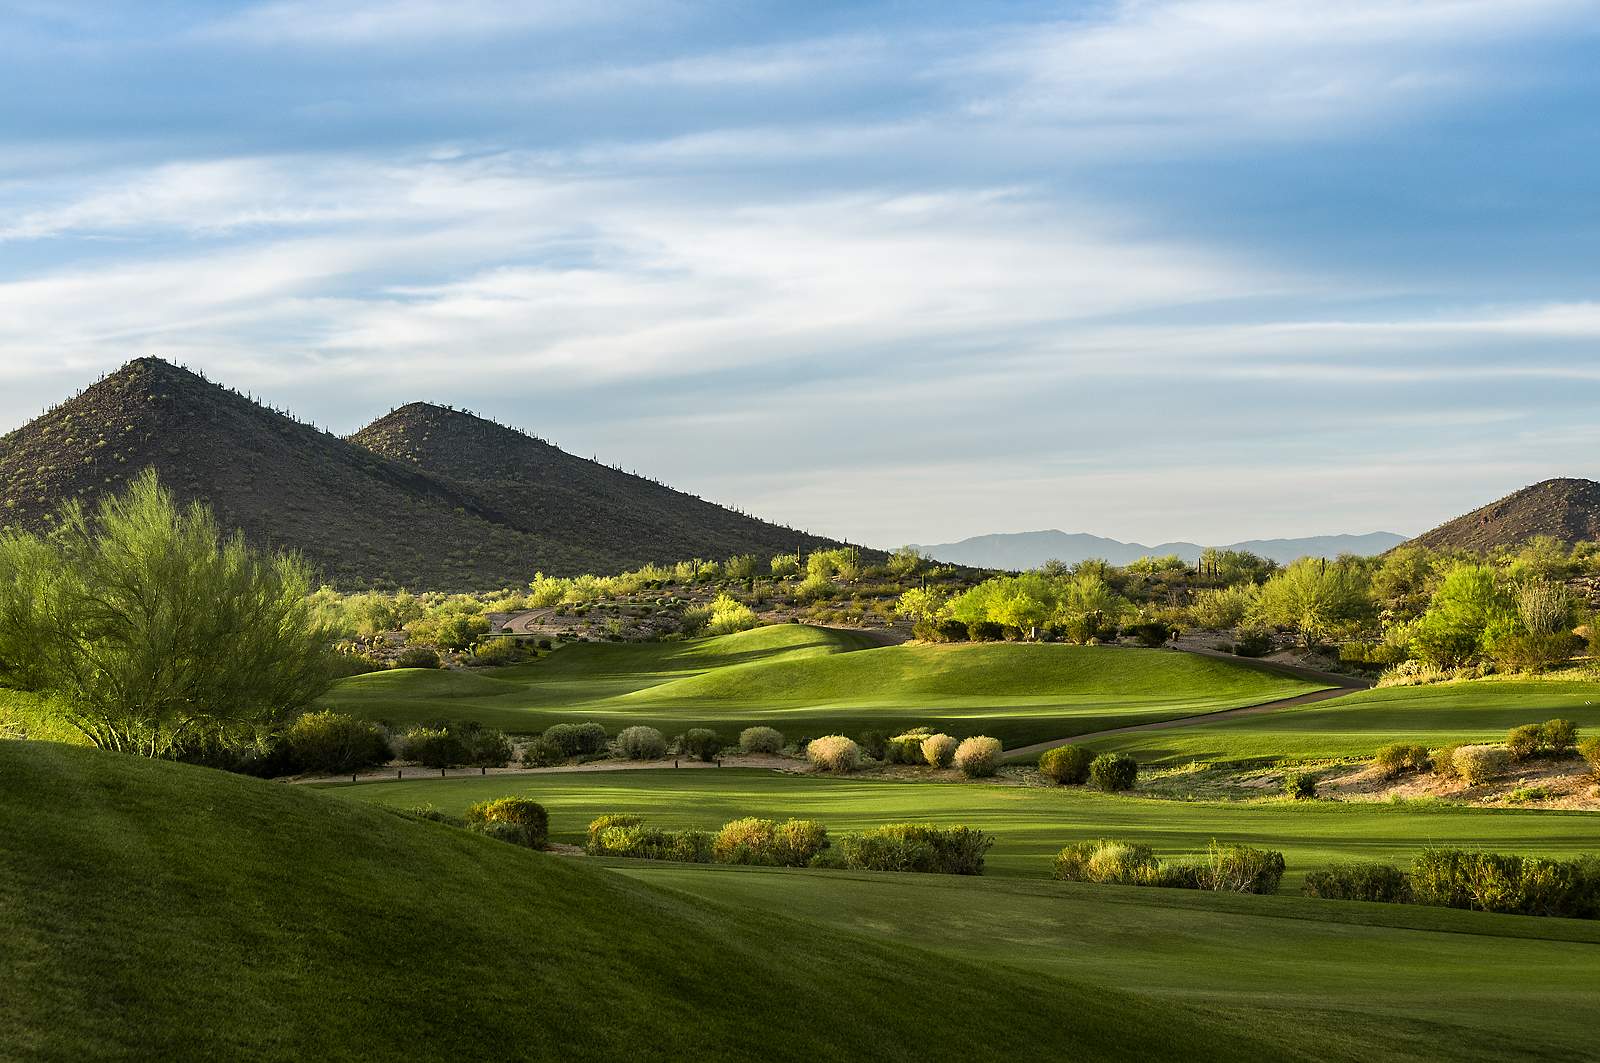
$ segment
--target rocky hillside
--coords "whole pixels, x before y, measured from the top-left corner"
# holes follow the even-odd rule
[[[71,499],[92,501],[151,466],[180,498],[208,501],[225,527],[241,529],[254,544],[299,549],[338,586],[406,586],[417,590],[482,588],[524,582],[534,572],[572,574],[696,556],[719,557],[738,552],[771,553],[820,542],[581,459],[507,429],[432,406],[408,407],[362,431],[359,443],[333,436],[159,359],[139,359],[0,440],[0,523],[34,529],[46,528],[60,506]],[[523,464],[523,455],[538,455],[534,468]]]
[[[1411,542],[1433,548],[1483,550],[1499,546],[1516,544],[1536,536],[1552,536],[1564,542],[1600,541],[1600,483],[1585,479],[1559,478],[1544,481],[1522,489],[1416,537]]]

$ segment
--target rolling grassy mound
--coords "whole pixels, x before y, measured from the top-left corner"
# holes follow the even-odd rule
[[[1311,1058],[1183,1006],[1053,977],[986,968],[909,945],[891,946],[756,907],[728,906],[654,888],[590,863],[538,853],[314,792],[194,768],[45,743],[0,742],[0,1056],[33,1059],[847,1059],[968,1060],[1001,1054],[1106,1059]]]
[[[694,726],[712,727],[731,739],[744,726],[769,723],[793,737],[932,725],[960,735],[987,733],[1014,745],[1274,700],[1318,689],[1316,685],[1197,655],[1129,649],[1010,643],[873,647],[860,634],[794,625],[777,625],[714,639],[662,644],[575,644],[535,664],[495,671],[492,687],[411,671],[380,673],[341,681],[324,701],[333,708],[402,724],[436,718],[466,719],[525,733],[565,720],[595,719],[613,730],[633,724],[655,725],[669,734]]]
[[[1600,682],[1495,678],[1424,686],[1383,688],[1354,693],[1328,702],[1152,732],[1115,736],[1092,743],[1096,749],[1133,752],[1142,762],[1184,764],[1194,761],[1313,760],[1368,757],[1390,742],[1412,742],[1435,748],[1456,742],[1503,741],[1509,727],[1558,717],[1572,719],[1586,735],[1600,733]]]
[[[474,801],[513,794],[529,796],[549,807],[557,840],[580,842],[582,827],[597,815],[615,812],[643,813],[656,826],[714,829],[739,816],[816,818],[838,834],[886,822],[917,821],[974,826],[992,834],[997,842],[987,858],[990,875],[1048,878],[1055,853],[1072,841],[1109,837],[1149,844],[1164,858],[1204,851],[1213,838],[1284,851],[1288,863],[1284,888],[1296,891],[1306,871],[1340,861],[1374,859],[1407,864],[1424,846],[1441,845],[1566,858],[1600,849],[1600,814],[1509,808],[1272,800],[1257,802],[1174,801],[1105,794],[1078,787],[1029,787],[797,775],[755,769],[677,770],[667,769],[334,784],[328,793],[405,808],[427,803],[457,813]]]

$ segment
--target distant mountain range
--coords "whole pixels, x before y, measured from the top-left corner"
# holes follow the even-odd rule
[[[151,466],[179,499],[207,501],[225,529],[240,529],[254,545],[299,549],[331,581],[344,587],[405,586],[416,591],[486,589],[525,582],[537,571],[555,575],[614,572],[649,562],[786,552],[838,545],[831,541],[767,522],[592,460],[577,457],[531,436],[455,409],[419,402],[397,409],[347,439],[324,432],[159,358],[133,361],[0,440],[0,525],[41,530],[67,500],[94,501]]]
[[[1141,557],[1175,555],[1192,564],[1197,561],[1205,547],[1189,542],[1169,542],[1150,546],[1081,533],[1070,534],[1055,529],[1030,532],[981,535],[953,543],[919,546],[919,550],[940,561],[982,568],[1021,570],[1035,568],[1054,558],[1069,564],[1096,557],[1121,566]],[[1407,540],[1405,536],[1386,531],[1359,535],[1345,534],[1286,539],[1253,540],[1229,544],[1219,548],[1248,551],[1285,564],[1305,556],[1334,557],[1344,552],[1367,556],[1382,553]]]

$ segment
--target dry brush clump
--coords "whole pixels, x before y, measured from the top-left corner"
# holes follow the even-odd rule
[[[1506,747],[1494,745],[1462,745],[1453,750],[1452,760],[1457,778],[1469,785],[1479,785],[1493,780],[1506,773],[1510,769],[1511,757]]]
[[[537,849],[545,848],[548,836],[548,814],[543,806],[529,799],[516,797],[507,797],[473,804],[466,810],[465,819],[469,829],[506,841]]]
[[[712,853],[714,860],[721,863],[766,866],[806,867],[830,845],[826,826],[817,821],[792,819],[785,822],[756,818],[745,818],[726,823],[712,840]]]
[[[1100,838],[1063,847],[1055,859],[1054,877],[1060,880],[1110,884],[1167,887],[1269,895],[1277,890],[1286,866],[1281,852],[1213,841],[1206,855],[1200,859],[1162,863],[1148,846]]]
[[[975,736],[963,740],[955,750],[953,759],[955,765],[966,777],[973,778],[993,776],[998,769],[1003,746],[999,740],[985,736]]]
[[[921,752],[926,764],[937,769],[948,768],[952,763],[958,747],[958,741],[951,736],[941,733],[928,736],[921,744]]]
[[[860,767],[862,759],[861,749],[853,740],[841,735],[830,735],[815,739],[806,745],[806,753],[808,760],[817,770],[840,774],[856,770]]]
[[[752,726],[741,731],[739,738],[739,749],[744,754],[776,754],[781,752],[784,746],[784,736],[774,728],[763,726]]]
[[[624,758],[635,760],[648,760],[659,759],[666,754],[666,741],[661,731],[655,728],[640,725],[626,728],[617,736],[617,746]]]
[[[1039,757],[1038,768],[1042,775],[1058,784],[1082,784],[1088,780],[1090,766],[1095,754],[1082,746],[1064,745],[1046,751]]]

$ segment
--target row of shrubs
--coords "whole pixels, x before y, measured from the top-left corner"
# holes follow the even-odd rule
[[[1408,869],[1377,863],[1345,863],[1307,874],[1302,891],[1308,896],[1333,899],[1408,903],[1501,913],[1595,919],[1600,917],[1600,857],[1585,856],[1567,861],[1443,848],[1423,849]]]
[[[1477,785],[1505,773],[1514,762],[1527,762],[1537,758],[1559,759],[1571,755],[1575,749],[1588,763],[1592,772],[1600,779],[1600,738],[1580,739],[1578,729],[1572,721],[1558,718],[1539,724],[1526,724],[1509,729],[1505,745],[1477,744],[1454,744],[1430,752],[1424,745],[1405,743],[1393,743],[1380,748],[1375,755],[1375,764],[1391,779],[1403,773],[1431,770],[1442,777]]]
[[[1159,861],[1149,846],[1114,840],[1103,839],[1076,843],[1061,850],[1055,860],[1054,877],[1060,880],[1112,884],[1194,889],[1269,895],[1277,890],[1285,869],[1283,853],[1239,844],[1220,844],[1214,840],[1204,858],[1166,862]]]
[[[638,858],[687,862],[789,867],[820,867],[846,869],[972,875],[982,874],[986,854],[993,842],[984,832],[963,826],[945,827],[906,823],[886,825],[843,837],[834,848],[825,825],[817,821],[746,818],[731,821],[714,833],[690,829],[666,830],[646,825],[642,816],[615,813],[597,818],[589,825],[585,850],[590,855]]]
[[[1062,785],[1087,783],[1098,789],[1110,792],[1130,790],[1134,785],[1137,777],[1137,761],[1127,754],[1111,753],[1097,755],[1082,747],[1065,745],[1045,751],[1039,758],[1038,769],[1044,777]]]

